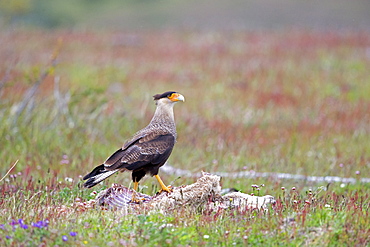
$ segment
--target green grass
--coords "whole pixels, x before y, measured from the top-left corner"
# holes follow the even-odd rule
[[[240,179],[222,178],[222,187],[234,187],[246,193],[255,193],[251,184],[265,184],[258,193],[274,195],[278,202],[266,212],[228,210],[216,212],[206,209],[197,212],[186,208],[175,212],[125,215],[118,211],[110,211],[93,208],[83,210],[79,205],[93,198],[92,190],[81,188],[81,177],[103,161],[134,133],[150,121],[155,107],[151,99],[152,95],[169,90],[177,90],[185,96],[187,102],[174,106],[179,138],[169,162],[172,166],[196,172],[232,172],[254,170],[260,172],[279,172],[312,176],[369,177],[370,153],[370,99],[370,62],[367,49],[370,45],[370,35],[366,33],[344,33],[287,32],[273,33],[253,32],[217,33],[168,32],[150,33],[84,32],[68,32],[64,30],[50,32],[24,31],[0,32],[2,43],[0,50],[0,112],[1,160],[0,173],[2,178],[14,163],[19,160],[14,169],[0,183],[0,246],[68,245],[117,246],[198,246],[262,245],[267,246],[367,246],[370,242],[369,198],[370,184],[319,183],[271,178]],[[22,112],[15,114],[26,93],[45,71],[50,72]],[[113,183],[130,184],[130,174],[118,174],[94,189],[100,191]],[[194,182],[196,178],[179,177],[162,173],[165,182],[177,186]],[[154,194],[158,189],[155,180],[147,176],[140,185],[143,193]],[[50,63],[53,52],[57,55],[57,63],[54,69]],[[37,225],[40,220],[46,225],[41,228]],[[56,51],[58,40],[63,45]]]

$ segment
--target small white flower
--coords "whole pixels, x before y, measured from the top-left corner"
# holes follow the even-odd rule
[[[205,239],[209,239],[210,236],[208,235],[204,235],[203,238]]]

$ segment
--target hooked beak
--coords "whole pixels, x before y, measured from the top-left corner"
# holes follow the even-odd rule
[[[184,96],[178,93],[174,93],[173,95],[172,93],[170,100],[174,102],[180,101],[184,102],[185,100]]]

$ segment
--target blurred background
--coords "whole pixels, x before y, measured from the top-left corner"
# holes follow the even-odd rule
[[[47,171],[55,172],[55,176],[78,178],[105,159],[130,136],[149,122],[154,110],[152,95],[170,90],[180,91],[187,101],[174,107],[180,140],[169,161],[172,166],[196,172],[202,170],[210,172],[237,172],[242,171],[281,172],[306,175],[351,177],[369,177],[370,159],[369,116],[370,108],[370,0],[311,0],[207,1],[69,0],[60,1],[40,0],[0,0],[0,135],[5,142],[0,151],[0,159],[6,164],[0,169],[3,173],[19,158],[17,169],[36,176],[44,176]],[[129,175],[121,178],[130,181]],[[241,189],[244,181],[238,180]],[[176,175],[166,180],[173,181]]]
[[[119,246],[129,240],[137,246],[199,246],[235,245],[293,246],[369,246],[369,221],[370,174],[370,0],[104,0],[0,0],[0,179],[0,238],[0,246],[28,246],[39,241],[41,246],[62,246],[62,235],[70,230],[77,231],[75,246],[98,245]],[[273,195],[278,201],[277,211],[260,212],[244,210],[240,217],[232,211],[209,213],[199,217],[192,213],[190,218],[181,213],[166,217],[140,218],[133,214],[131,219],[106,211],[99,213],[95,210],[80,211],[75,205],[84,203],[100,191],[114,183],[131,186],[131,174],[117,174],[92,189],[81,189],[82,177],[105,160],[136,132],[148,124],[155,109],[152,95],[170,90],[179,91],[187,100],[174,108],[178,137],[178,141],[166,165],[159,171],[163,181],[174,186],[193,183],[201,171],[221,175],[222,188],[231,188],[258,195]],[[25,230],[20,224],[16,231],[11,219],[28,222],[49,219],[50,228]],[[146,176],[141,182],[139,191],[153,196],[160,188],[153,178]],[[9,228],[4,232],[5,222]]]
[[[216,29],[239,30],[302,28],[317,29],[370,29],[370,1],[366,0],[312,0],[308,1],[300,0],[261,0],[257,1],[249,0],[236,0],[230,1],[214,0],[194,1],[196,0],[182,1],[160,0],[110,0],[103,1],[93,0],[70,0],[60,1],[38,0],[0,0],[1,25],[22,25],[27,27],[32,26],[50,28],[87,28],[91,29],[102,28],[125,30],[151,29],[155,28],[164,29],[172,28],[177,29]]]

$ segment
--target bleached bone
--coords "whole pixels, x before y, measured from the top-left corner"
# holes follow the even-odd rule
[[[175,209],[187,207],[196,208],[201,208],[206,206],[213,209],[225,208],[250,209],[258,209],[267,210],[267,205],[275,203],[274,197],[269,195],[259,197],[237,192],[228,193],[225,195],[221,195],[220,176],[202,172],[202,176],[194,183],[189,185],[185,185],[178,187],[174,187],[171,193],[164,192],[153,196],[151,196],[136,192],[126,187],[115,184],[111,187],[99,193],[96,198],[96,204],[110,208],[122,209],[126,212],[134,212],[138,210],[142,211],[143,209],[151,211],[153,210],[163,212],[168,212]],[[142,203],[131,203],[132,193],[136,193],[136,198],[141,199]]]

